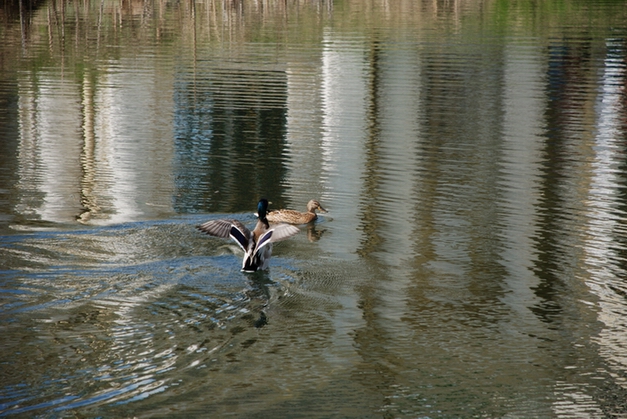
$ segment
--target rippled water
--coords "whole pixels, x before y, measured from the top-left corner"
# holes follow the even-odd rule
[[[49,0],[0,5],[0,416],[47,417],[561,417],[621,417],[627,414],[627,163],[627,4],[621,1],[543,2],[456,1],[134,2],[70,2]],[[276,244],[269,271],[241,274],[241,255],[231,242],[202,235],[194,227],[209,219],[233,217],[253,226],[255,204],[264,195],[274,206],[301,209],[316,197],[329,212],[292,239]]]

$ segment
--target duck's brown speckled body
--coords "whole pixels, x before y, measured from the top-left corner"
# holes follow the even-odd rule
[[[327,212],[320,204],[317,200],[310,200],[307,205],[307,212],[301,212],[293,210],[285,209],[270,211],[267,214],[267,220],[271,223],[305,224],[309,223],[317,219],[316,209],[325,213]]]

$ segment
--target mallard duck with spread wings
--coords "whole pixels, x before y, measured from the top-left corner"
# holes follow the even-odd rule
[[[256,226],[252,232],[239,221],[232,219],[221,219],[208,221],[197,227],[201,231],[210,235],[222,238],[231,238],[241,247],[245,254],[242,265],[242,272],[253,272],[267,268],[272,252],[272,243],[280,241],[292,237],[300,231],[296,226],[285,224],[278,224],[270,226],[266,217],[269,202],[265,199],[261,199],[258,204],[257,212],[258,220]]]

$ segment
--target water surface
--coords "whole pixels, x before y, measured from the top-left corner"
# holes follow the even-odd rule
[[[627,239],[627,106],[626,93],[627,5],[623,1],[527,2],[472,1],[430,2],[297,1],[293,2],[69,2],[49,0],[0,7],[0,416],[201,417],[620,417],[627,413],[626,251]],[[269,270],[251,275],[240,272],[241,255],[231,242],[202,235],[194,227],[205,220],[229,217],[253,225],[256,201],[264,195],[276,207],[303,209],[309,199],[316,198],[330,211],[291,240],[277,244]]]

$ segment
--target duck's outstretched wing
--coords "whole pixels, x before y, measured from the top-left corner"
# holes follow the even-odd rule
[[[222,238],[231,238],[238,243],[243,250],[247,251],[249,242],[250,232],[242,223],[237,220],[227,219],[220,219],[216,220],[212,220],[202,224],[197,227],[200,231],[210,235]]]
[[[265,245],[279,241],[284,240],[295,235],[300,232],[299,228],[295,226],[286,224],[279,224],[274,226],[262,234],[259,237],[253,254],[259,252]]]
[[[218,237],[223,238],[229,238],[231,228],[237,220],[223,219],[209,221],[197,226],[197,229],[207,234]]]
[[[276,225],[273,225],[269,231],[273,233],[270,239],[271,242],[275,242],[287,239],[299,233],[300,229],[294,225],[286,224],[280,224]]]
[[[243,224],[236,220],[233,220],[229,234],[230,237],[239,244],[243,251],[246,253],[250,245],[250,238],[252,235],[251,233]]]
[[[260,269],[264,269],[271,255],[272,249],[271,243],[286,239],[296,234],[300,231],[297,227],[286,224],[279,224],[261,234],[258,239],[254,249],[251,249],[245,258],[243,268],[245,271],[247,266],[252,266],[252,264],[256,264]],[[247,259],[254,262],[247,265]]]

